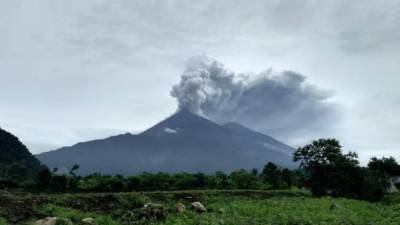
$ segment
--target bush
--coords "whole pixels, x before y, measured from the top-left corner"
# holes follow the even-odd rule
[[[326,195],[331,195],[337,197],[343,197],[361,199],[376,201],[383,197],[384,187],[384,181],[380,181],[380,177],[371,170],[360,168],[356,153],[352,152],[344,154],[338,141],[334,139],[321,139],[314,141],[310,144],[298,149],[294,154],[294,161],[300,161],[300,166],[306,171],[306,184],[314,195],[319,197]]]

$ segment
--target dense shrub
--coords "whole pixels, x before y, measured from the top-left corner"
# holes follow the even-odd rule
[[[342,148],[337,140],[333,139],[322,139],[315,141],[310,144],[298,149],[294,154],[294,160],[300,162],[300,166],[306,173],[305,180],[307,185],[315,196],[331,195],[337,197],[343,197],[361,199],[376,201],[382,198],[387,188],[387,183],[390,176],[385,176],[385,168],[377,160],[373,159],[369,169],[360,167],[357,157],[357,154],[353,152],[343,153]],[[398,163],[389,162],[387,167],[392,170]]]

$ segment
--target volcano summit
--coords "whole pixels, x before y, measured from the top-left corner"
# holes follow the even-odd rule
[[[236,123],[229,123],[220,125],[183,109],[138,135],[126,134],[110,137],[105,139],[86,142],[37,155],[42,162],[51,168],[71,168],[75,163],[80,165],[79,173],[83,175],[96,172],[107,174],[120,174],[127,175],[145,172],[167,172],[171,173],[180,172],[197,172],[212,173],[218,171],[228,172],[239,169],[245,169],[260,168],[268,162],[273,162],[283,167],[293,168],[295,164],[292,160],[292,148],[269,136],[256,132]]]

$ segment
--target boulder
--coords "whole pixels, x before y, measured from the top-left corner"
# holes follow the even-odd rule
[[[72,224],[71,220],[67,219],[62,219],[55,217],[46,217],[46,218],[39,220],[36,221],[35,225],[72,225]]]
[[[81,220],[81,223],[87,225],[97,225],[97,222],[92,218],[85,218]]]
[[[220,209],[219,208],[217,212],[221,214],[224,214],[225,213],[225,209],[221,208]]]
[[[201,213],[207,212],[207,210],[204,205],[200,202],[193,202],[191,205],[193,210],[196,212]]]
[[[165,219],[167,215],[167,210],[164,206],[164,205],[156,203],[151,203],[144,205],[144,206],[141,211],[140,217],[143,218],[143,217],[147,219],[154,218],[161,219]]]
[[[176,205],[176,212],[181,213],[183,213],[186,209],[185,205],[182,203],[178,202]]]
[[[46,217],[46,218],[39,220],[36,221],[35,225],[56,225],[57,221],[57,217]]]

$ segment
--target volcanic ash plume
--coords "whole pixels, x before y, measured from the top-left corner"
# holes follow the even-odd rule
[[[180,109],[185,108],[194,113],[201,115],[219,123],[230,122],[237,122],[257,130],[283,138],[288,137],[297,132],[306,132],[312,129],[323,129],[330,125],[334,111],[333,106],[325,102],[329,97],[328,92],[319,90],[306,82],[306,77],[293,71],[274,71],[270,69],[258,74],[236,74],[225,69],[224,65],[213,59],[203,56],[197,56],[189,60],[179,83],[173,86],[171,93],[173,97],[177,98]]]

